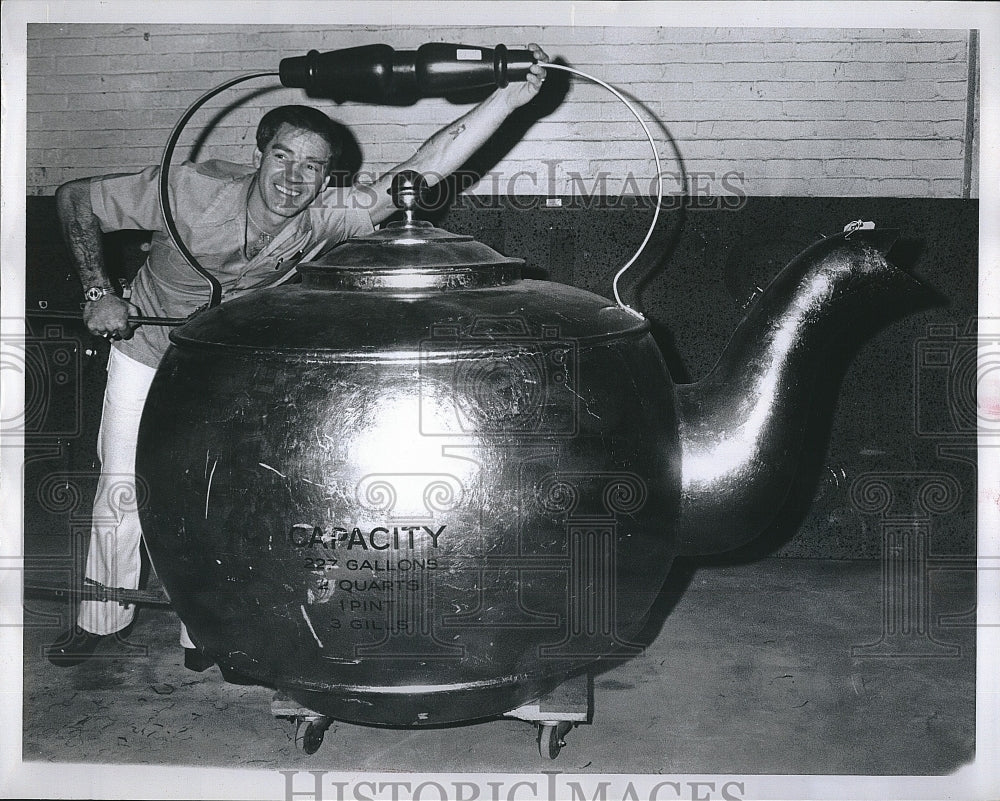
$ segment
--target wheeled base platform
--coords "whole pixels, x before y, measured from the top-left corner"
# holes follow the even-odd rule
[[[577,724],[590,722],[592,715],[592,696],[590,675],[584,673],[568,679],[548,694],[532,702],[505,713],[504,717],[522,720],[537,725],[537,746],[541,758],[556,759],[565,743],[565,736]],[[276,692],[270,705],[273,717],[292,720],[296,724],[295,742],[298,749],[306,754],[314,754],[322,744],[325,733],[335,719],[303,707],[280,692]]]

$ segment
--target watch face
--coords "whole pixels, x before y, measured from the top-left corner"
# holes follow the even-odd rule
[[[98,300],[103,297],[107,292],[101,288],[93,287],[85,291],[85,298],[89,301],[94,301]]]

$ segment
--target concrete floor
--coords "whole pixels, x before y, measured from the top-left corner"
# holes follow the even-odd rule
[[[658,773],[948,775],[975,757],[975,628],[940,617],[972,612],[976,603],[974,570],[935,571],[925,578],[930,601],[930,630],[889,640],[882,652],[851,649],[881,640],[885,606],[880,563],[769,558],[749,564],[708,567],[675,566],[650,631],[651,645],[636,659],[603,668],[593,679],[593,722],[574,728],[554,763],[538,757],[531,724],[508,719],[430,730],[391,730],[335,722],[318,752],[309,757],[295,749],[293,724],[270,715],[271,689],[226,685],[215,667],[200,675],[182,668],[175,615],[168,609],[144,608],[127,640],[102,647],[103,657],[73,668],[56,668],[43,659],[42,648],[69,618],[66,600],[30,598],[26,608],[23,748],[24,761],[280,768],[307,770],[483,772]]]

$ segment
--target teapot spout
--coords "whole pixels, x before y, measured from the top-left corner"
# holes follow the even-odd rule
[[[676,387],[681,461],[679,536],[682,553],[704,555],[731,550],[753,540],[771,523],[786,497],[796,474],[801,441],[811,412],[811,398],[816,379],[825,366],[824,351],[838,340],[838,328],[882,322],[888,298],[898,300],[909,311],[927,302],[933,294],[911,275],[890,263],[885,257],[898,235],[892,230],[860,230],[820,240],[787,265],[749,309],[713,370],[699,382]]]

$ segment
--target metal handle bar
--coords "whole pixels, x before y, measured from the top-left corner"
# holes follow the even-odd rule
[[[137,325],[179,326],[187,322],[188,318],[141,316],[130,315],[126,318],[128,322]],[[82,321],[83,313],[66,310],[54,310],[38,309],[25,312],[30,317],[47,317],[57,319],[68,319]]]

